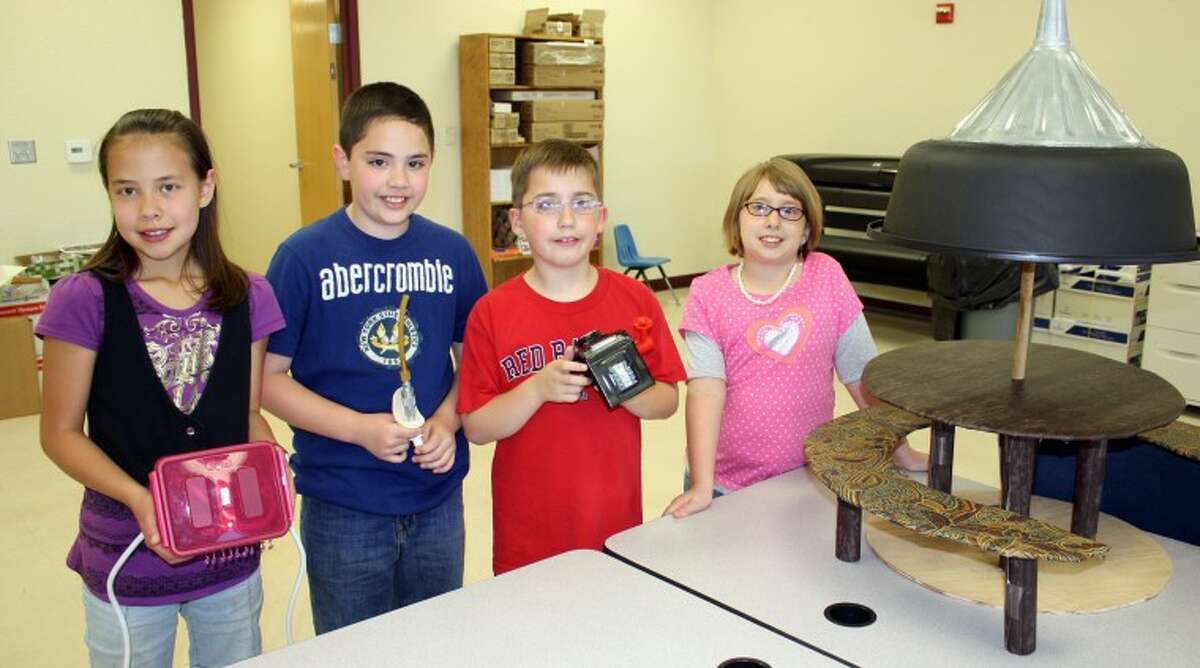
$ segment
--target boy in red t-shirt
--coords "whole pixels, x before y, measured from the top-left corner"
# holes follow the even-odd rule
[[[589,263],[589,254],[604,227],[607,213],[596,193],[597,164],[587,150],[569,141],[552,140],[530,147],[517,160],[512,173],[514,207],[508,213],[514,231],[527,238],[533,254],[533,268],[482,297],[470,315],[465,334],[458,403],[466,436],[474,443],[498,442],[492,470],[494,533],[493,570],[498,574],[573,549],[601,549],[606,537],[642,522],[640,419],[664,419],[675,413],[678,403],[677,383],[685,379],[684,370],[659,302],[642,283]],[[593,329],[605,333],[623,329],[635,337],[635,321],[649,317],[652,348],[643,355],[655,384],[611,410],[583,372],[588,367],[573,360],[575,340]]]

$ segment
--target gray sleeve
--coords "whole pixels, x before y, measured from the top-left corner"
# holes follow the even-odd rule
[[[684,340],[687,351],[687,361],[686,366],[688,379],[700,377],[715,378],[725,380],[725,366],[722,352],[716,343],[704,335],[690,330],[684,330]]]
[[[846,385],[860,381],[865,365],[878,353],[864,315],[860,313],[857,318],[838,339],[834,360],[834,364],[841,382]]]

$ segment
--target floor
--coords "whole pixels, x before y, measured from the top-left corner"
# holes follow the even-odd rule
[[[77,666],[86,664],[79,579],[62,564],[75,533],[81,488],[46,459],[38,446],[38,417],[31,416],[0,421],[0,442],[11,446],[9,474],[0,477],[0,520],[5,528],[7,549],[0,551],[0,600],[10,602],[0,610],[0,664],[18,666]],[[685,430],[682,407],[671,419],[643,423],[644,517],[655,519],[680,489],[684,461]],[[467,536],[465,577],[467,584],[491,577],[491,529],[490,466],[494,446],[473,446],[471,471],[464,484]],[[262,622],[265,651],[285,645],[284,619],[298,561],[294,546],[287,538],[276,541],[263,557],[265,600]],[[956,436],[955,475],[994,485],[999,484],[994,435],[960,430]],[[929,340],[927,321],[869,313],[868,319],[880,351]],[[306,589],[301,595],[294,621],[298,640],[312,636]],[[670,322],[677,324],[683,312],[665,292],[658,295]],[[837,414],[853,411],[853,403],[840,384],[837,389]],[[186,632],[181,626],[176,648],[176,665],[186,665]],[[285,445],[291,444],[289,428],[270,417],[275,433]],[[928,429],[909,438],[916,449],[928,450]]]

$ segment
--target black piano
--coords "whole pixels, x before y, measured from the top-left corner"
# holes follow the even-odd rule
[[[923,291],[929,288],[926,272],[927,253],[868,238],[865,232],[867,223],[884,217],[900,161],[899,157],[883,157],[817,154],[794,154],[780,156],[800,166],[815,184],[824,204],[825,228],[817,249],[836,258],[852,281],[888,285]]]

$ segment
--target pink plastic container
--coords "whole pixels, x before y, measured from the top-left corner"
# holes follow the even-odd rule
[[[252,544],[279,537],[288,532],[293,520],[294,510],[290,473],[285,452],[277,445],[267,442],[254,442],[160,458],[148,477],[160,535],[165,548],[180,556],[190,556]]]

